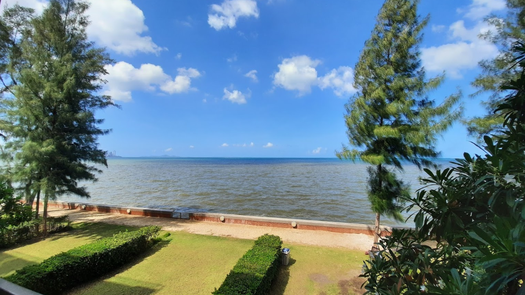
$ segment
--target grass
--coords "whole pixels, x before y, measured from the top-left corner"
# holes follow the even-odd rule
[[[275,295],[286,294],[322,294],[326,295],[337,294],[361,294],[365,291],[359,289],[364,280],[358,277],[361,271],[363,261],[367,258],[362,251],[299,245],[285,245],[283,246],[290,248],[290,264],[287,266],[282,266],[278,277],[273,286],[271,294]]]
[[[4,277],[25,266],[31,264],[39,263],[52,256],[100,238],[110,236],[120,231],[137,229],[133,227],[112,225],[100,223],[80,223],[73,225],[73,229],[69,231],[51,235],[45,240],[31,242],[21,246],[0,252],[0,277]]]
[[[161,243],[134,264],[108,278],[92,283],[75,290],[71,294],[171,294],[210,294],[214,289],[219,287],[228,273],[233,267],[241,256],[253,245],[253,241],[191,234],[183,232],[173,232],[171,236],[171,242]]]
[[[99,280],[82,286],[70,292],[70,294],[209,294],[215,289],[219,287],[228,273],[244,253],[253,245],[253,241],[191,234],[183,232],[172,232],[170,237],[157,245],[132,263]],[[291,250],[290,266],[282,267],[272,290],[271,295],[292,294],[363,294],[354,290],[362,284],[362,279],[357,278],[361,270],[362,262],[366,257],[361,251],[286,244]],[[109,236],[119,231],[136,229],[130,227],[97,223],[75,225],[75,230],[55,235],[45,240],[22,246],[0,253],[0,276],[4,276],[26,265],[39,262],[51,256],[102,237]]]

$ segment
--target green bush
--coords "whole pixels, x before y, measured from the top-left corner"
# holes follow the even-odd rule
[[[43,224],[42,219],[38,219],[22,222],[16,225],[9,225],[5,227],[0,227],[0,249],[6,248],[31,239],[41,236],[43,229]],[[47,233],[60,232],[69,229],[70,225],[69,217],[67,216],[55,217],[48,217],[47,226]]]
[[[218,295],[251,294],[267,294],[276,275],[280,264],[280,253],[282,242],[280,237],[266,234],[260,237],[256,240],[254,245],[237,263],[232,270],[227,276],[221,287],[212,293]]]
[[[152,246],[156,240],[160,227],[152,226],[139,229],[141,230],[130,232],[123,232],[116,234],[112,237],[101,239],[95,242],[72,249],[49,258],[39,264],[25,267],[19,270],[14,274],[7,277],[5,279],[19,285],[43,294],[58,294],[63,292],[68,289],[99,277],[123,265]]]

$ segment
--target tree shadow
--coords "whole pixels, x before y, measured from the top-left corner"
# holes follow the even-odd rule
[[[138,285],[132,286],[126,285],[113,282],[102,282],[99,290],[103,290],[101,294],[120,294],[125,295],[129,294],[138,295],[149,295],[158,292],[159,288],[152,287],[152,288],[148,287],[144,287],[144,285],[152,285],[149,283],[138,281],[134,281]],[[79,288],[74,290],[80,291],[83,288]],[[69,293],[64,293],[67,294]]]
[[[277,276],[273,282],[269,293],[271,295],[280,295],[284,294],[287,285],[290,277],[290,267],[295,264],[296,260],[292,258],[289,259],[289,263],[287,266],[281,265],[281,266],[277,275]]]
[[[0,277],[4,277],[9,273],[16,270],[20,269],[26,266],[31,264],[35,264],[35,262],[33,261],[11,255],[4,252],[5,253],[0,253]]]
[[[66,236],[69,236],[79,238],[85,238],[95,240],[102,238],[110,237],[117,233],[125,231],[131,232],[137,230],[141,227],[127,226],[102,223],[93,223],[83,222],[79,223],[72,224],[72,229],[68,231],[54,234],[46,238],[46,240],[54,241]]]

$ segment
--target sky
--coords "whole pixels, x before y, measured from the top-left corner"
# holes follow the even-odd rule
[[[344,121],[345,105],[357,90],[353,85],[354,68],[365,42],[371,35],[382,1],[340,0],[176,0],[92,0],[88,13],[91,22],[87,29],[88,38],[99,47],[105,47],[115,63],[106,66],[105,84],[102,92],[110,96],[120,107],[97,111],[96,116],[105,120],[101,128],[112,129],[110,133],[99,138],[99,147],[125,157],[158,156],[202,157],[333,157],[348,140]],[[461,90],[465,119],[485,113],[480,103],[488,95],[471,96],[476,90],[470,84],[480,72],[478,61],[495,57],[498,51],[496,46],[478,38],[479,34],[491,29],[483,20],[488,14],[505,15],[505,0],[421,0],[418,9],[419,16],[431,16],[420,45],[422,64],[429,79],[445,72],[446,78],[442,86],[428,95],[438,103]],[[461,157],[463,153],[482,154],[469,137],[464,126],[459,122],[439,137],[436,148],[444,158]],[[41,12],[47,3],[43,0],[2,0],[0,10],[17,2]]]

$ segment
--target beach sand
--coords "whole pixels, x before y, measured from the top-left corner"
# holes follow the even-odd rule
[[[195,234],[229,237],[244,239],[250,239],[254,240],[258,237],[267,233],[280,236],[284,244],[289,243],[327,247],[342,248],[366,251],[370,249],[373,244],[373,237],[365,234],[358,234],[338,233],[325,231],[259,226],[197,221],[128,215],[105,213],[101,213],[89,211],[54,209],[50,208],[49,215],[54,216],[69,215],[71,222],[99,222],[135,226],[141,226],[154,225],[161,226],[163,230],[172,231],[183,231]]]

